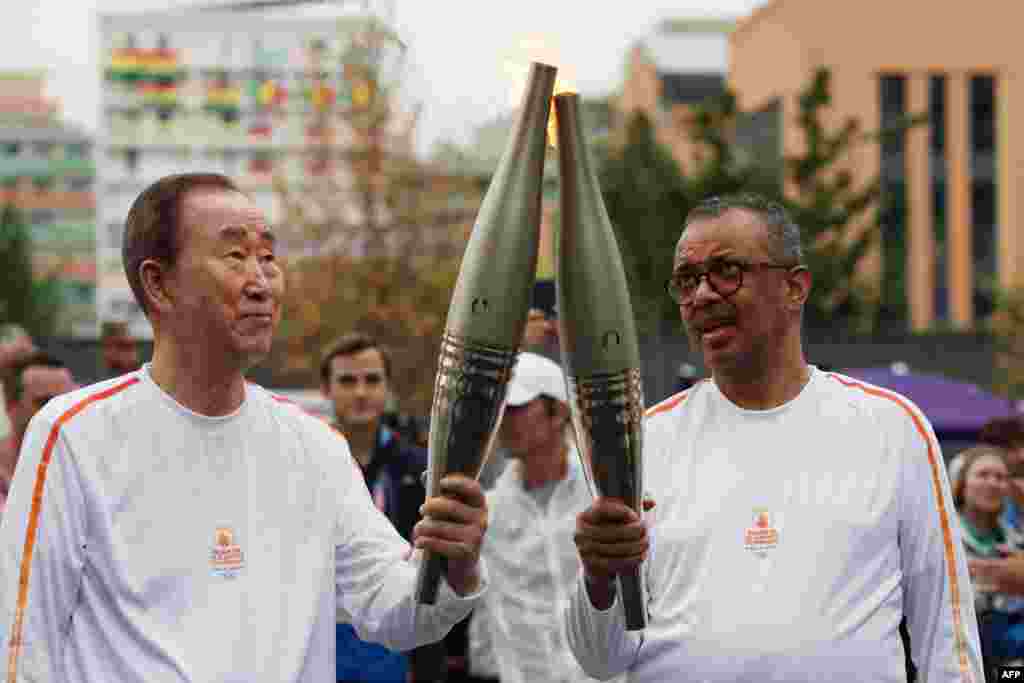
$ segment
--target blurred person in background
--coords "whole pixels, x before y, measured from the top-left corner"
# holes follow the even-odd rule
[[[1008,483],[1009,493],[1004,505],[1003,514],[1004,521],[1019,532],[1024,533],[1024,484],[1024,420],[1019,416],[1008,416],[990,420],[981,429],[978,439],[979,443],[997,446],[1003,449],[1005,461],[1007,465],[1009,477]]]
[[[542,353],[549,355],[557,350],[558,334],[557,322],[552,314],[540,308],[529,308],[522,346],[523,350]]]
[[[988,662],[1004,661],[1010,658],[1024,658],[1024,599],[1002,592],[999,584],[983,571],[979,572],[972,561],[977,558],[1008,558],[1021,553],[1024,548],[1024,537],[1005,521],[1002,514],[1008,493],[1009,477],[1005,452],[999,446],[979,445],[963,452],[961,472],[953,486],[953,498],[961,523],[963,545],[968,558],[968,566],[975,590],[975,604],[984,656]]]
[[[550,358],[558,354],[558,326],[553,310],[541,308],[537,304],[530,308],[520,348],[522,352],[530,352]],[[506,450],[499,441],[483,465],[478,479],[485,489],[492,489],[509,462]],[[535,299],[539,295],[535,292]]]
[[[34,343],[26,331],[19,325],[7,324],[0,327],[0,399],[4,398],[2,378],[6,375],[7,370],[16,359],[36,350]],[[7,438],[10,432],[10,424],[5,410],[0,410],[0,440]]]
[[[391,356],[371,335],[353,331],[336,340],[324,355],[320,363],[321,392],[332,403],[334,412],[333,424],[348,440],[352,455],[360,467],[374,503],[405,539],[411,540],[413,528],[420,518],[419,510],[426,498],[422,478],[427,466],[427,452],[386,423],[385,416],[391,394]],[[350,623],[339,622],[337,626],[338,680],[357,682],[402,681],[409,672],[415,681],[442,680],[445,653],[443,644],[433,644],[415,650],[408,656],[359,639]]]
[[[10,433],[0,444],[0,492],[5,503],[10,483],[15,471],[19,454],[30,420],[50,399],[78,388],[69,370],[61,360],[41,351],[33,351],[12,361],[6,369],[3,382],[5,389],[5,413],[11,426]]]
[[[572,541],[576,516],[593,501],[572,437],[565,376],[557,363],[537,354],[522,351],[514,367],[498,438],[510,462],[487,497],[492,521],[482,548],[493,582],[491,590],[472,615],[469,650],[470,670],[476,680],[499,680],[503,683],[573,683],[590,680],[568,650],[563,615],[579,576],[579,562]]]
[[[131,333],[127,323],[119,321],[105,321],[101,327],[101,344],[103,367],[103,379],[108,379],[132,372],[138,369],[141,365],[139,358],[138,340]]]

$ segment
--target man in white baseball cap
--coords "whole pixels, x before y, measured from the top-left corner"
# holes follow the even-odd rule
[[[506,407],[498,437],[510,462],[486,497],[491,520],[481,552],[493,577],[488,598],[475,609],[470,628],[470,672],[478,680],[498,680],[504,683],[543,681],[566,683],[590,681],[567,649],[562,617],[579,574],[579,563],[572,540],[577,515],[592,502],[571,435],[566,379],[558,364],[539,354],[521,352],[506,393]]]

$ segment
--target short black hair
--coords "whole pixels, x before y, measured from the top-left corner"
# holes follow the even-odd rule
[[[390,381],[392,377],[391,372],[391,360],[388,351],[372,336],[366,333],[357,331],[346,334],[334,341],[324,355],[320,364],[320,375],[322,384],[330,384],[331,365],[334,358],[339,356],[348,357],[366,350],[377,350],[381,356],[386,379]]]
[[[17,401],[21,399],[24,392],[23,373],[27,368],[38,366],[61,369],[68,367],[63,361],[43,351],[35,351],[19,358],[8,367],[4,377],[3,387],[6,401]]]

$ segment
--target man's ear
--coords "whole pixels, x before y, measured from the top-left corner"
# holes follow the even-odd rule
[[[801,269],[790,273],[787,279],[787,305],[797,310],[801,309],[805,305],[810,293],[813,279],[810,270],[806,268]]]
[[[174,303],[170,285],[169,271],[165,264],[153,259],[147,259],[140,264],[139,273],[143,291],[149,306],[159,311],[166,311]]]

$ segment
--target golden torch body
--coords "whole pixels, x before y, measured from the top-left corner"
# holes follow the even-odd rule
[[[574,93],[555,95],[561,187],[561,216],[556,275],[561,349],[569,387],[571,413],[579,451],[593,494],[621,500],[642,515],[642,434],[643,400],[637,336],[622,259],[584,143],[579,114],[579,97]],[[640,568],[617,578],[628,630],[639,630],[646,626],[646,596]]]
[[[484,198],[461,264],[443,334],[434,390],[428,446],[428,496],[440,495],[440,480],[448,474],[459,473],[476,479],[492,447],[503,410],[507,387],[525,328],[536,270],[541,216],[542,183],[548,121],[556,68],[534,62],[530,70],[519,113],[499,166]],[[417,582],[417,600],[424,604],[434,604],[444,566],[442,557],[424,552]]]

